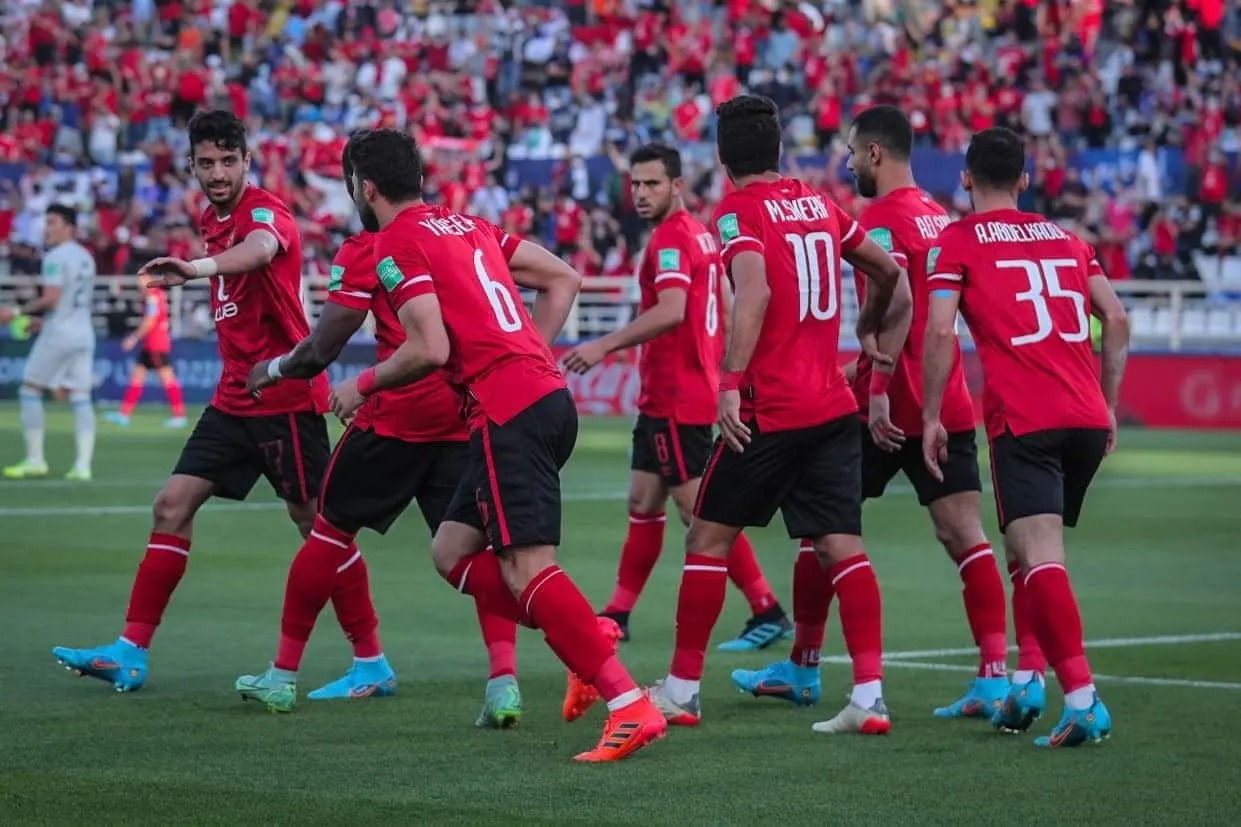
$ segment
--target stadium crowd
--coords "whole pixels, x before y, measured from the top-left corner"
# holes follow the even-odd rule
[[[294,207],[304,237],[308,273],[323,273],[354,216],[341,179],[340,152],[350,129],[389,125],[415,133],[427,155],[429,196],[541,239],[588,275],[630,275],[643,230],[627,193],[625,152],[660,136],[680,145],[689,161],[691,211],[704,218],[728,185],[714,163],[713,106],[747,88],[774,98],[786,119],[788,164],[854,213],[861,208],[844,167],[844,134],[852,114],[873,103],[898,103],[915,123],[918,146],[958,152],[974,131],[1005,124],[1026,132],[1035,158],[1032,203],[1095,241],[1111,277],[1192,277],[1194,252],[1235,252],[1241,244],[1241,177],[1235,163],[1241,138],[1241,6],[1221,0],[818,0],[803,2],[731,0],[568,0],[564,3],[412,0],[13,0],[0,17],[0,113],[0,244],[12,272],[37,272],[44,208],[59,201],[81,209],[101,274],[133,272],[145,260],[164,253],[190,258],[197,244],[191,220],[204,205],[185,167],[185,120],[199,107],[228,107],[252,128],[255,178]],[[1107,190],[1066,162],[1069,154],[1089,147],[1138,151],[1133,169]],[[1184,190],[1167,191],[1160,155],[1166,146],[1184,152]],[[969,207],[963,192],[935,192],[957,215]]]

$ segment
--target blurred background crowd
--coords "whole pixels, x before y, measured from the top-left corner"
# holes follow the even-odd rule
[[[130,273],[152,255],[195,255],[194,220],[204,203],[187,170],[184,123],[198,107],[226,107],[248,120],[255,179],[293,205],[304,234],[307,272],[323,273],[353,218],[340,170],[340,150],[350,129],[382,124],[416,134],[428,156],[428,196],[538,238],[589,275],[630,275],[643,233],[628,196],[625,155],[652,138],[673,141],[686,155],[690,209],[704,216],[727,184],[714,166],[713,107],[745,89],[772,96],[785,114],[788,165],[853,212],[861,208],[842,162],[850,114],[875,103],[896,103],[910,115],[917,134],[919,180],[957,214],[969,208],[956,183],[960,152],[972,132],[1000,123],[1027,133],[1032,153],[1030,207],[1044,210],[1094,241],[1112,278],[1197,278],[1202,254],[1235,255],[1241,242],[1241,4],[1222,0],[714,0],[564,0],[557,2],[357,0],[6,0],[0,14],[0,269],[37,273],[44,209],[54,201],[77,206],[102,273]]]

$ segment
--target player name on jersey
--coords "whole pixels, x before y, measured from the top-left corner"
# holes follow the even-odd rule
[[[977,223],[974,227],[975,235],[980,243],[1011,242],[1030,242],[1064,240],[1069,240],[1069,236],[1055,223],[1048,221],[1033,222],[1028,224],[1015,224],[1003,222],[989,221]]]
[[[771,199],[763,201],[769,216],[773,222],[805,222],[819,220],[828,218],[829,213],[826,204],[821,196],[808,196],[792,200],[782,199],[777,200]]]
[[[936,240],[943,229],[951,222],[951,218],[947,215],[923,215],[925,216],[914,216],[914,222],[919,232],[920,236],[923,240]]]
[[[444,217],[433,217],[419,220],[419,224],[427,229],[438,237],[451,236],[463,236],[478,229],[477,225],[467,217],[455,213]]]

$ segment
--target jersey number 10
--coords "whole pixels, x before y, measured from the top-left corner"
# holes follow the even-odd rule
[[[838,309],[837,282],[838,284],[836,243],[832,234],[825,232],[814,232],[805,235],[789,233],[785,237],[792,247],[795,260],[800,298],[799,307],[799,322],[804,321],[810,316],[819,321],[829,321],[837,315]]]
[[[1063,341],[1073,343],[1086,341],[1089,337],[1089,324],[1084,293],[1062,288],[1059,277],[1059,271],[1080,267],[1080,263],[1074,259],[1045,259],[1040,261],[1022,260],[1004,260],[996,262],[997,268],[1023,270],[1028,280],[1029,289],[1016,294],[1017,301],[1030,303],[1033,307],[1037,328],[1034,332],[1013,337],[1009,340],[1014,347],[1045,341],[1054,331]],[[1070,330],[1059,330],[1052,318],[1049,303],[1051,299],[1071,302],[1076,329]]]

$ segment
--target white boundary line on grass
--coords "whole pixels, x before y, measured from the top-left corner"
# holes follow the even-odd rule
[[[1185,644],[1241,640],[1241,632],[1221,632],[1217,633],[1098,639],[1086,642],[1086,646],[1091,649],[1114,648],[1126,648],[1157,645],[1181,645]],[[897,661],[970,655],[977,653],[977,648],[953,648],[951,649],[915,650],[889,653],[885,653],[885,661]],[[1017,652],[1016,646],[1009,646],[1009,652]]]

